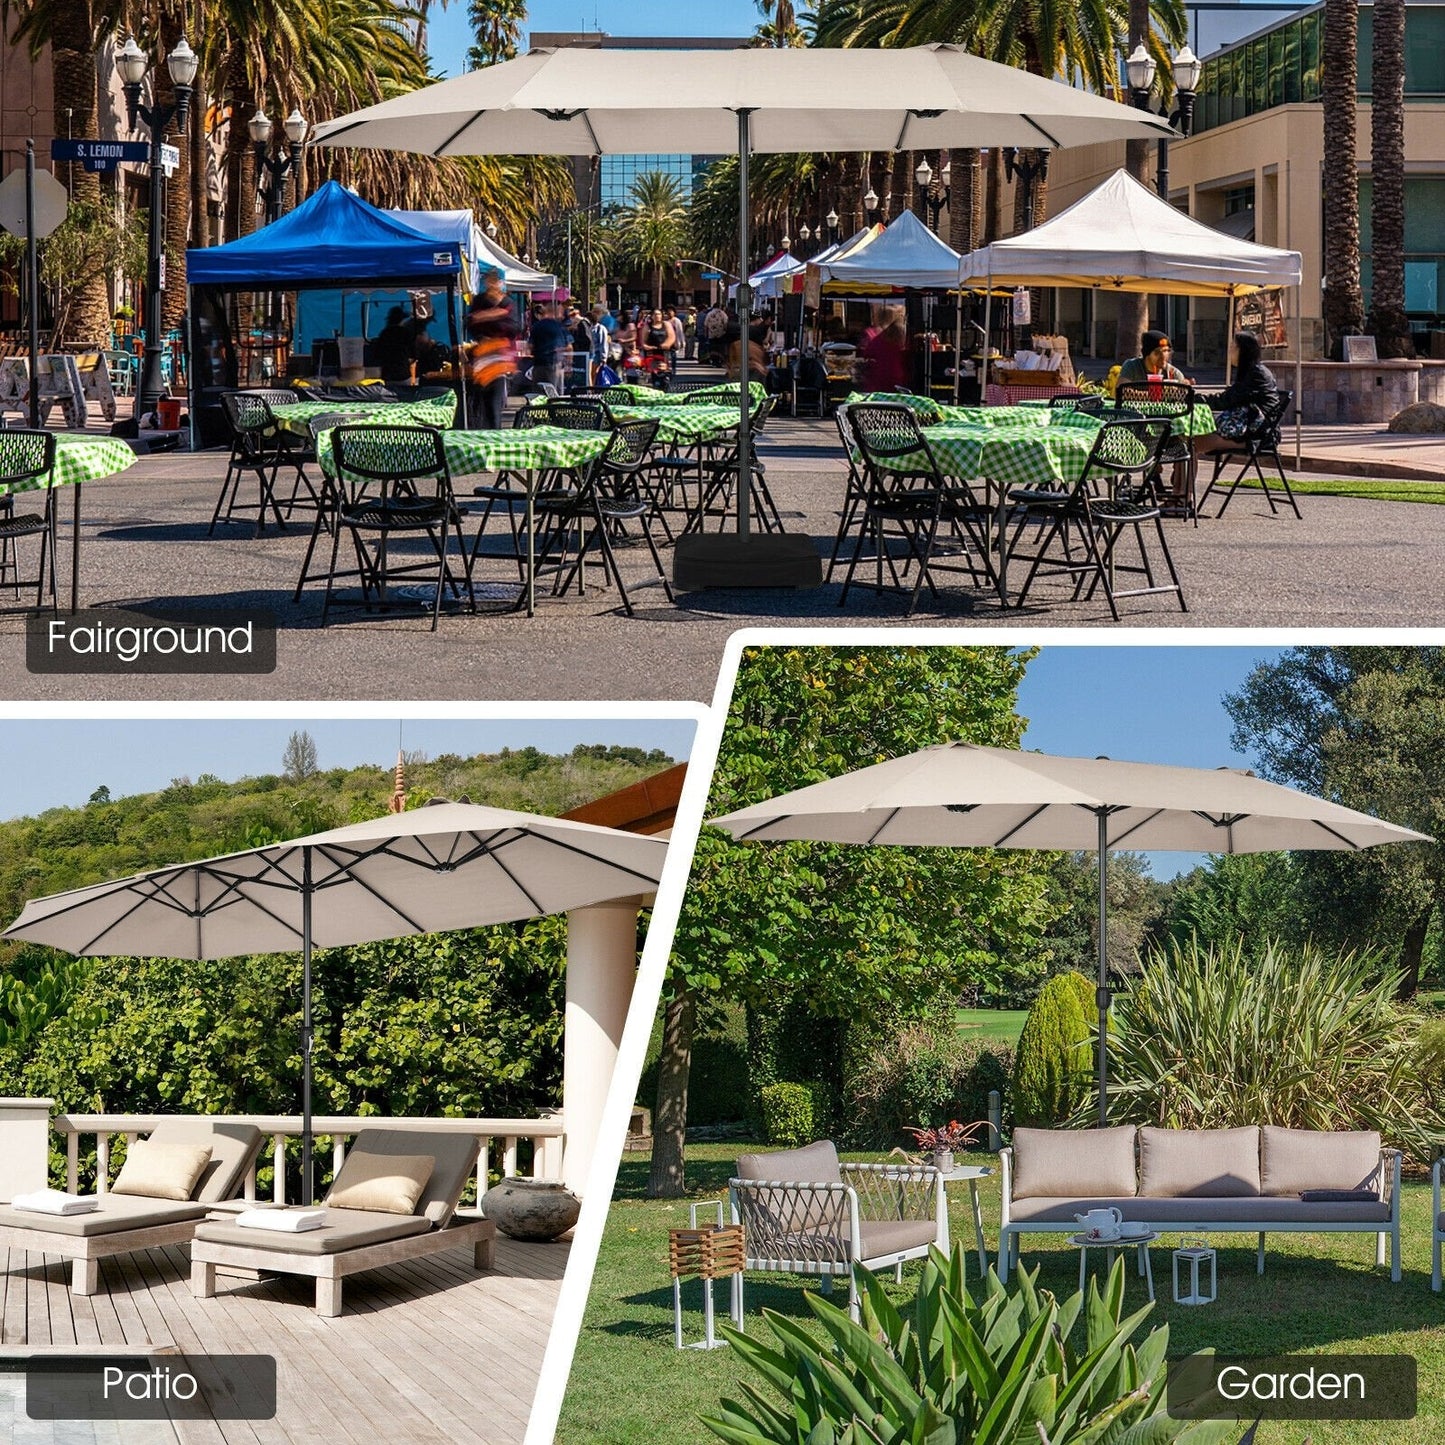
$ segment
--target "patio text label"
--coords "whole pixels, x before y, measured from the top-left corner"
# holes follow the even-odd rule
[[[1199,1353],[1171,1362],[1167,1386],[1167,1412],[1175,1419],[1313,1420],[1414,1419],[1417,1408],[1417,1360],[1409,1355],[1311,1355],[1264,1357],[1223,1356]]]
[[[28,671],[39,674],[257,674],[274,672],[276,664],[276,634],[274,616],[267,611],[244,609],[146,613],[113,609],[91,609],[69,614],[30,617],[27,621],[26,658]]]
[[[228,1420],[275,1418],[277,1395],[277,1362],[270,1355],[164,1355],[150,1357],[97,1355],[31,1359],[25,1367],[26,1413],[31,1420]]]

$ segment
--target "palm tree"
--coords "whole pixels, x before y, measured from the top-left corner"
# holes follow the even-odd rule
[[[469,0],[468,15],[476,41],[468,52],[468,65],[477,68],[511,59],[518,54],[521,36],[521,27],[526,18],[526,0]]]
[[[619,232],[620,252],[628,261],[652,272],[654,307],[662,306],[662,283],[664,267],[675,265],[686,253],[687,211],[680,182],[676,177],[651,171],[637,177],[631,188],[630,203],[621,214]]]
[[[27,42],[32,59],[38,59],[48,43],[51,53],[54,134],[83,139],[97,138],[97,75],[94,55],[99,39],[99,27],[93,0],[0,0],[0,18],[17,22],[10,43]],[[63,339],[66,344],[103,347],[110,343],[110,304],[105,274],[98,270],[84,278],[69,307]],[[88,213],[99,216],[103,204],[99,174],[71,164],[67,181],[75,216],[82,218]]]
[[[1406,0],[1375,0],[1372,12],[1371,153],[1371,235],[1372,275],[1370,329],[1376,337],[1379,356],[1392,358],[1412,358],[1415,354],[1405,303],[1404,252],[1404,107]]]
[[[1325,0],[1322,43],[1322,117],[1325,139],[1322,180],[1325,283],[1323,294],[1323,316],[1329,353],[1337,357],[1342,354],[1342,337],[1363,331],[1364,317],[1360,283],[1360,254],[1356,136],[1358,94],[1357,57],[1358,0]]]

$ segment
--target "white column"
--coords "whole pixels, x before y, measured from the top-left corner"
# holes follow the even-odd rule
[[[569,912],[562,1108],[565,1132],[562,1177],[570,1189],[581,1195],[594,1157],[596,1138],[632,995],[637,966],[637,927],[641,900],[629,898]]]
[[[48,1186],[49,1121],[53,1100],[48,1098],[20,1098],[0,1097],[0,1203],[8,1203],[18,1194],[34,1192]]]

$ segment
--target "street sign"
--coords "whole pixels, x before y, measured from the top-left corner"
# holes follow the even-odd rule
[[[167,176],[171,176],[180,164],[180,153],[177,147],[163,143],[160,148],[162,168]]]
[[[722,273],[717,271],[705,271],[700,272],[701,279],[707,281],[716,281],[722,279]]]
[[[85,139],[54,139],[51,143],[51,157],[53,161],[82,162],[87,171],[113,171],[121,162],[140,163],[148,162],[150,151],[149,143],[142,141],[104,141]]]
[[[34,180],[35,220],[35,239],[47,238],[65,220],[69,199],[67,189],[48,172],[37,169]],[[26,180],[24,167],[13,170],[0,184],[0,226],[13,235],[24,237],[26,233]]]

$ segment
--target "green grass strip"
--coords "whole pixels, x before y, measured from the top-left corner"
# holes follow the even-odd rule
[[[1348,497],[1381,501],[1445,504],[1445,484],[1422,480],[1379,480],[1360,478],[1317,479],[1311,478],[1291,478],[1291,486],[1296,494]],[[1243,487],[1256,491],[1262,490],[1257,479],[1249,478],[1239,484]],[[1277,493],[1281,490],[1276,480],[1270,489]]]

